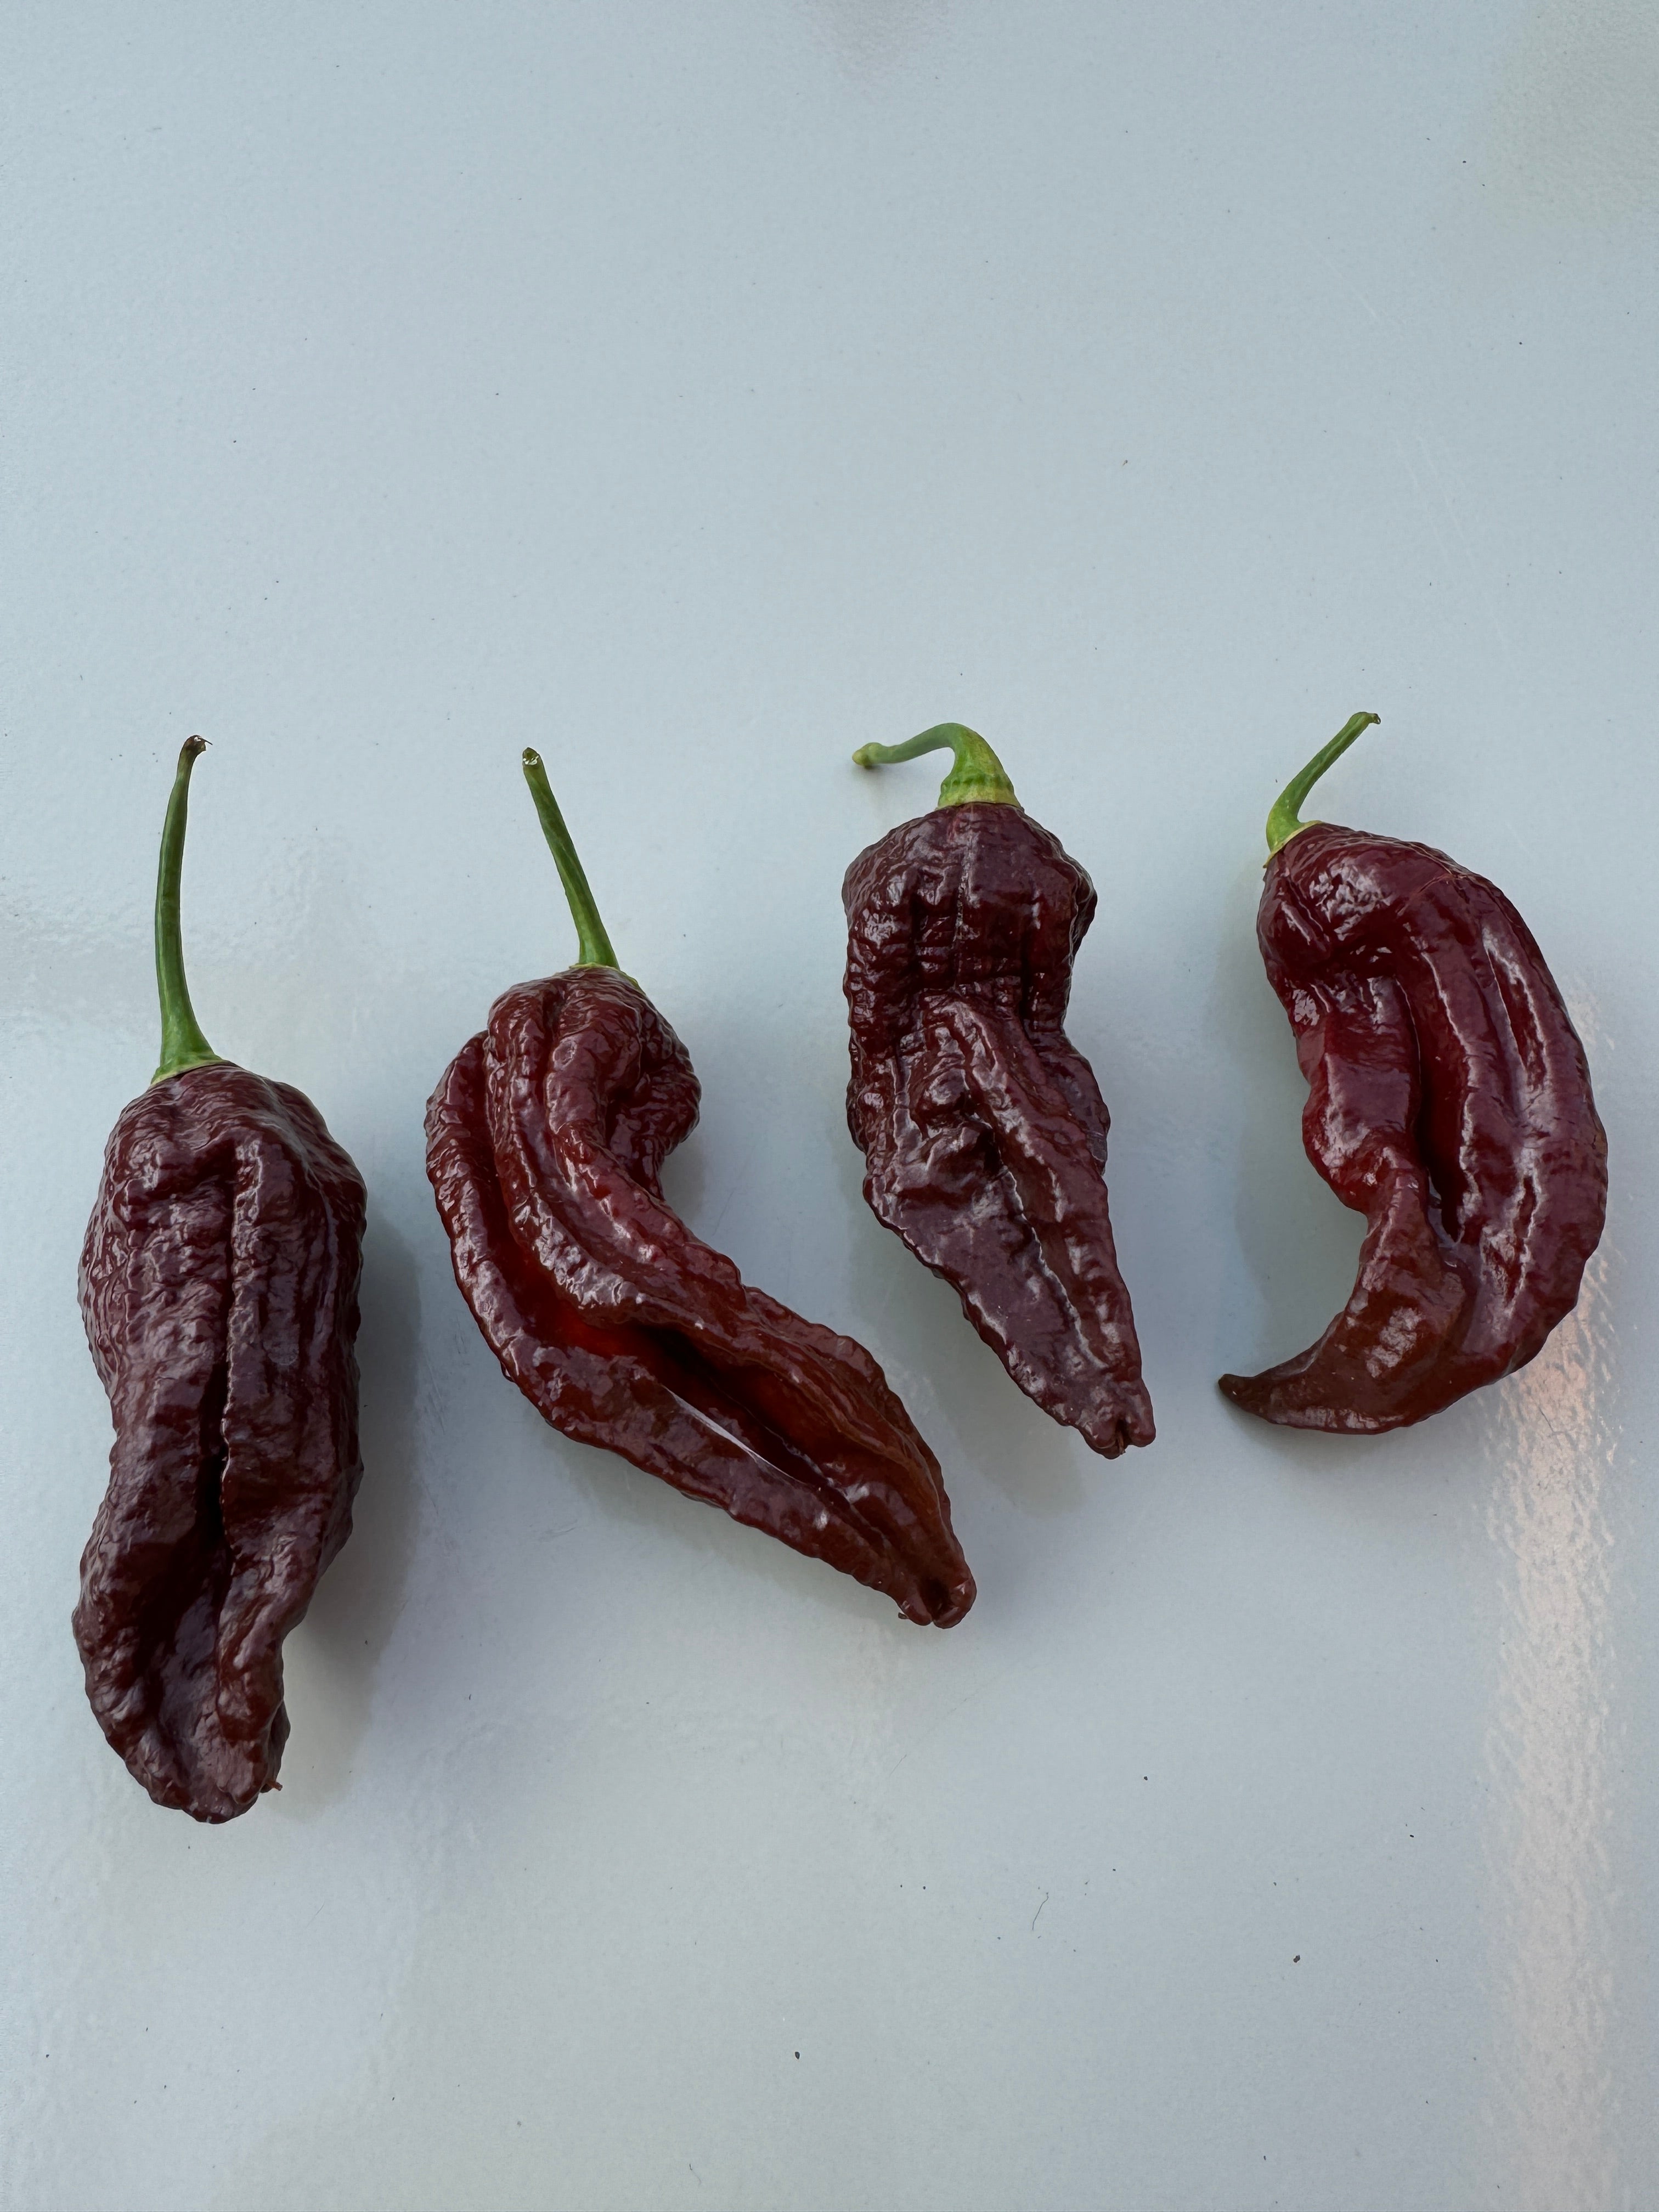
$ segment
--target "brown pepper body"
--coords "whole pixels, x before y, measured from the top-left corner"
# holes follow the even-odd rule
[[[275,1784],[289,1724],[283,1701],[282,1640],[303,1616],[321,1574],[350,1531],[350,1504],[360,1478],[355,1349],[364,1191],[356,1168],[301,1092],[222,1060],[167,1076],[125,1108],[112,1134],[80,1267],[80,1298],[94,1360],[110,1399],[116,1431],[109,1484],[83,1556],[74,1626],[92,1706],[111,1744],[156,1802],[216,1823],[241,1813]]]
[[[848,1126],[867,1163],[865,1197],[878,1217],[959,1292],[966,1315],[1027,1395],[1109,1458],[1155,1437],[1128,1293],[1118,1268],[1103,1178],[1109,1118],[1091,1068],[1064,1033],[1073,958],[1096,910],[1091,882],[1052,835],[1013,804],[973,801],[940,807],[896,829],[854,860],[842,885],[850,937],[845,983],[852,1030]]]
[[[441,1079],[428,1108],[428,1166],[462,1291],[507,1374],[562,1433],[612,1449],[678,1488],[890,1595],[909,1619],[949,1626],[969,1609],[975,1585],[953,1532],[938,1464],[866,1351],[744,1284],[733,1262],[696,1239],[662,1200],[661,1163],[695,1125],[700,1090],[684,1045],[636,984],[613,968],[585,966],[506,992]]]
[[[1494,885],[1430,848],[1316,822],[1294,834],[1267,864],[1257,933],[1269,979],[1290,1017],[1310,1094],[1302,1124],[1308,1156],[1343,1202],[1368,1217],[1355,1288],[1343,1310],[1310,1350],[1255,1377],[1223,1376],[1220,1388],[1244,1408],[1283,1425],[1375,1433],[1417,1421],[1528,1362],[1576,1302],[1583,1268],[1602,1231],[1607,1195],[1606,1144],[1582,1047],[1537,945],[1516,909]]]

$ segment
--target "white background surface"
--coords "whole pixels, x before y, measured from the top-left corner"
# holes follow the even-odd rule
[[[1639,0],[1267,9],[749,0],[747,5],[18,8],[4,90],[3,1535],[0,1547],[0,2201],[9,2212],[854,2212],[855,2208],[1612,2208],[1655,2203],[1653,246],[1659,233],[1659,27]],[[67,1626],[104,1474],[107,1412],[81,1337],[73,1276],[103,1144],[155,1056],[149,933],[155,838],[181,739],[213,741],[195,779],[185,938],[197,1007],[222,1051],[304,1086],[353,1152],[372,1194],[362,1346],[367,1473],[354,1537],[290,1646],[283,1791],[222,1831],[150,1805],[103,1745]],[[543,749],[623,959],[687,1039],[705,1085],[669,1194],[747,1273],[884,1361],[944,1466],[981,1594],[949,1634],[549,1431],[499,1375],[456,1291],[422,1172],[422,1107],[500,988],[569,957],[572,937],[517,766]],[[1332,775],[1315,811],[1428,841],[1494,877],[1538,934],[1581,1026],[1610,1133],[1609,1229],[1576,1316],[1524,1376],[1376,1443],[1297,1437],[1253,1425],[1212,1378],[1288,1354],[1344,1294],[1358,1233],[1305,1164],[1291,1042],[1250,934],[1269,800],[1289,772],[1359,706],[1385,718]],[[1079,966],[1072,1025],[1115,1115],[1110,1180],[1161,1432],[1111,1466],[1048,1421],[1005,1378],[956,1305],[868,1216],[844,1125],[840,877],[866,842],[933,801],[933,763],[861,779],[848,756],[948,715],[969,720],[1093,876],[1101,915]]]

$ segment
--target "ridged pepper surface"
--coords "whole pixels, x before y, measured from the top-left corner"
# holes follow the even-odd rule
[[[878,1218],[958,1291],[966,1316],[1028,1396],[1109,1459],[1156,1434],[1127,1289],[1119,1271],[1104,1179],[1109,1117],[1092,1069],[1064,1033],[1073,959],[1097,908],[1091,881],[1051,833],[1024,812],[989,745],[963,726],[946,723],[896,747],[867,746],[854,757],[866,767],[949,746],[957,757],[935,810],[895,830],[854,860],[842,885],[849,934],[845,986],[851,1032],[848,1127],[866,1162],[865,1198]]]
[[[1286,788],[1268,821],[1269,854],[1257,934],[1269,980],[1288,1013],[1310,1092],[1302,1125],[1307,1155],[1340,1200],[1368,1218],[1355,1286],[1344,1309],[1309,1350],[1255,1376],[1223,1376],[1219,1388],[1244,1409],[1279,1425],[1351,1433],[1379,1433],[1418,1421],[1528,1363],[1577,1302],[1583,1271],[1601,1234],[1607,1200],[1607,1149],[1583,1048],[1538,946],[1515,908],[1493,884],[1430,847],[1297,818],[1310,786],[1376,716],[1357,714]]]
[[[506,992],[442,1077],[428,1108],[428,1165],[461,1291],[505,1372],[561,1433],[617,1452],[680,1490],[890,1596],[910,1620],[946,1626],[971,1605],[975,1585],[954,1534],[939,1466],[867,1351],[744,1284],[733,1263],[695,1237],[663,1200],[659,1169],[696,1123],[700,1090],[685,1048],[635,981],[620,972],[537,756],[526,752],[525,767],[577,922],[581,953],[574,968]]]
[[[94,1364],[109,1396],[116,1431],[108,1486],[84,1553],[73,1625],[90,1702],[108,1740],[155,1802],[216,1823],[235,1816],[276,1783],[289,1724],[283,1702],[282,1641],[304,1614],[321,1573],[349,1534],[351,1502],[360,1478],[355,1337],[365,1198],[358,1172],[303,1094],[214,1056],[197,1025],[184,981],[177,910],[189,774],[203,741],[192,738],[183,750],[164,836],[157,905],[157,959],[163,1011],[163,1060],[150,1088],[125,1108],[111,1136],[80,1267],[80,1298]]]

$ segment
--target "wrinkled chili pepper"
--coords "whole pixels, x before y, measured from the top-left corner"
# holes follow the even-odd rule
[[[1302,1126],[1307,1156],[1344,1203],[1368,1218],[1354,1290],[1342,1311],[1308,1351],[1255,1376],[1223,1376],[1219,1388],[1244,1409],[1279,1425],[1351,1433],[1382,1432],[1419,1420],[1528,1362],[1576,1303],[1583,1271],[1602,1232],[1607,1193],[1606,1145],[1581,1044],[1533,936],[1495,886],[1429,847],[1297,818],[1311,786],[1376,716],[1357,714],[1289,784],[1267,819],[1268,858],[1257,934],[1269,980],[1289,1015],[1310,1092]]]
[[[938,1463],[866,1351],[743,1283],[734,1263],[698,1240],[665,1203],[659,1178],[663,1161],[695,1126],[701,1091],[684,1047],[637,984],[621,972],[538,755],[526,750],[523,766],[578,929],[578,963],[558,975],[507,990],[444,1074],[428,1106],[428,1166],[461,1291],[506,1374],[562,1434],[613,1450],[678,1489],[890,1596],[910,1620],[948,1627],[974,1600],[974,1583],[954,1534]]]
[[[848,1126],[866,1161],[864,1195],[878,1218],[958,1291],[968,1318],[1027,1395],[1109,1459],[1155,1436],[1128,1293],[1118,1268],[1103,1179],[1109,1119],[1092,1070],[1064,1033],[1073,958],[1096,910],[1093,884],[1052,835],[1024,813],[989,744],[964,726],[947,722],[897,746],[866,745],[853,758],[865,768],[949,747],[955,757],[935,810],[895,830],[854,860],[842,885],[850,938],[845,984],[852,1030]]]
[[[123,1110],[112,1133],[80,1265],[79,1292],[89,1345],[115,1420],[110,1481],[83,1555],[73,1624],[90,1704],[109,1741],[156,1802],[216,1823],[241,1814],[276,1781],[289,1725],[283,1701],[282,1640],[303,1616],[322,1571],[346,1539],[359,1475],[355,1340],[365,1192],[356,1168],[303,1094],[220,1059],[198,1026],[184,978],[179,892],[191,769],[204,743],[193,736],[182,749],[163,832],[155,913],[156,965],[162,1018],[162,1056],[149,1088]]]

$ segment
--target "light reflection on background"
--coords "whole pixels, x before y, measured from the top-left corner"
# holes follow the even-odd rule
[[[850,75],[869,84],[881,78],[945,22],[947,11],[946,0],[808,0],[810,15]]]
[[[1500,1550],[1504,1584],[1498,1684],[1487,1745],[1495,2071],[1485,2113],[1491,2166],[1502,2174],[1502,2202],[1530,2212],[1601,2212],[1633,2202],[1620,2179],[1616,2144],[1614,1889],[1609,1846],[1620,1723],[1611,1613],[1618,1423],[1612,1414],[1605,1248],[1588,1268],[1578,1307],[1529,1367],[1504,1384],[1489,1448],[1498,1462],[1487,1503],[1487,1534]]]

